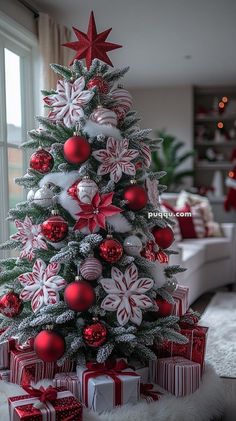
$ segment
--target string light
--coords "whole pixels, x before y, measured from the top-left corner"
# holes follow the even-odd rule
[[[228,97],[227,96],[223,96],[222,99],[223,103],[227,103],[228,101]]]
[[[219,104],[219,108],[223,109],[225,106],[224,102],[220,101],[222,102],[219,102],[218,106]]]
[[[217,127],[220,129],[222,129],[224,126],[223,122],[221,121],[217,123]]]

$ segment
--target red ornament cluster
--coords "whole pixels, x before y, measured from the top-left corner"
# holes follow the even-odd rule
[[[96,322],[92,324],[85,327],[83,331],[83,337],[86,344],[91,347],[95,348],[100,346],[106,342],[107,338],[107,330],[105,326],[100,322]]]
[[[91,153],[91,147],[89,143],[86,138],[85,138],[81,136],[75,135],[67,139],[64,145],[64,156],[67,161],[72,164],[80,164],[86,161],[89,157]]]
[[[52,155],[47,151],[43,149],[40,149],[35,152],[32,155],[30,159],[30,168],[40,173],[45,174],[51,171],[53,167],[54,163],[54,160]]]
[[[12,291],[9,291],[9,292],[3,295],[0,299],[0,313],[6,317],[10,318],[14,318],[20,314],[23,308],[23,304],[21,298],[20,300],[19,295]]]
[[[64,338],[56,332],[52,330],[42,330],[36,337],[34,343],[34,347],[35,351],[39,358],[45,362],[55,362],[63,356],[66,347]]]

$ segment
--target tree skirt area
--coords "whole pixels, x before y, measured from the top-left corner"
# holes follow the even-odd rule
[[[172,395],[166,395],[157,402],[150,403],[140,402],[135,406],[127,405],[116,409],[108,413],[98,414],[85,410],[83,421],[207,421],[213,418],[217,419],[223,412],[224,400],[221,381],[211,366],[207,365],[200,387],[194,394],[181,398],[177,398]],[[14,396],[22,394],[22,390],[19,386],[0,381],[0,421],[9,421],[8,410],[7,397]],[[37,386],[42,385],[46,386],[50,384],[50,381],[45,381],[37,384]]]
[[[200,321],[200,324],[204,326],[209,326],[208,338],[207,339],[206,360],[212,365],[219,376],[226,377],[236,378],[236,292],[218,292],[212,299],[209,304]]]

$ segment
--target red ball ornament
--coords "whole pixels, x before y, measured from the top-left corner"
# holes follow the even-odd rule
[[[123,248],[121,244],[118,240],[111,238],[108,237],[100,243],[99,248],[99,253],[102,258],[107,262],[112,263],[119,261],[122,256],[123,252]]]
[[[157,226],[152,229],[152,233],[155,239],[156,244],[161,248],[163,249],[167,249],[173,243],[174,239],[174,234],[172,229],[168,226],[167,226],[163,228]]]
[[[123,193],[123,198],[127,201],[127,205],[131,211],[137,211],[143,209],[146,205],[148,200],[148,196],[145,190],[142,186],[134,184],[125,188],[124,195]]]
[[[47,151],[43,149],[39,149],[34,153],[32,155],[29,162],[30,168],[35,170],[39,172],[40,173],[45,174],[51,171],[53,167],[54,163],[54,160],[52,155]]]
[[[97,88],[98,92],[103,94],[107,94],[109,91],[109,86],[108,82],[107,82],[102,78],[103,77],[98,75],[89,80],[87,84],[87,87],[90,91],[90,89]]]
[[[96,322],[92,324],[85,327],[83,331],[83,337],[86,344],[91,347],[98,347],[105,343],[107,339],[107,330],[105,326],[100,322]]]
[[[91,307],[95,300],[95,294],[94,290],[91,286],[91,285],[84,281],[78,280],[76,280],[76,281],[69,284],[66,288],[64,292],[64,299],[67,305],[70,309],[78,312],[82,312],[87,310]]]
[[[172,304],[160,297],[158,297],[155,301],[159,309],[158,310],[156,314],[160,317],[167,317],[171,315],[173,311],[174,305]]]
[[[61,216],[57,215],[57,213],[52,212],[54,216],[52,216],[42,223],[41,228],[42,233],[45,238],[49,241],[54,242],[58,242],[62,241],[67,235],[68,233],[68,224]]]
[[[73,164],[80,164],[87,160],[89,157],[91,153],[91,147],[88,141],[84,137],[76,135],[75,135],[65,141],[64,148],[64,156],[67,161]]]
[[[45,362],[55,362],[62,357],[65,351],[65,347],[66,347],[64,338],[56,332],[52,330],[42,330],[36,337],[34,343],[34,348],[36,353],[39,358]]]
[[[20,299],[18,294],[14,293],[13,291],[9,291],[9,292],[3,295],[0,299],[0,313],[6,317],[13,318],[19,315],[21,312],[23,308],[23,304],[21,299]]]

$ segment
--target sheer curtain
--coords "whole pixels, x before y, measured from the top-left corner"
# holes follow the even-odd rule
[[[55,89],[58,76],[51,70],[50,65],[51,63],[55,63],[63,65],[68,65],[71,59],[71,50],[67,48],[62,46],[62,44],[71,40],[71,31],[66,27],[55,22],[52,17],[44,13],[40,13],[38,20],[38,32],[39,46],[42,64],[41,67],[42,72],[41,85],[41,89]]]

